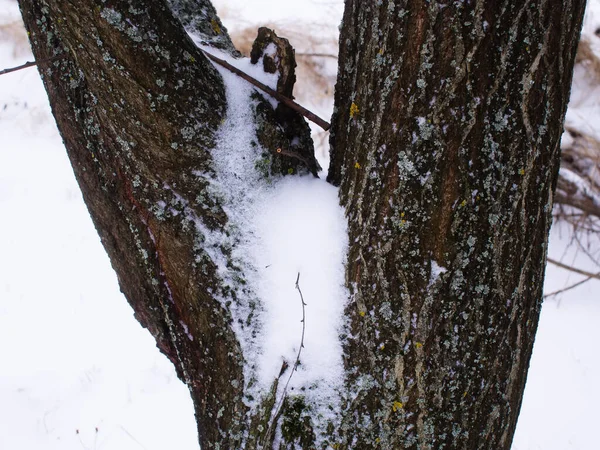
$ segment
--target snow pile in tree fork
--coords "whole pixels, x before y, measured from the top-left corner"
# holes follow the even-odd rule
[[[295,284],[299,274],[299,285],[306,303],[305,334],[299,364],[287,387],[287,395],[301,395],[312,415],[325,419],[316,421],[317,426],[336,421],[343,382],[342,349],[338,334],[348,294],[344,286],[344,265],[347,243],[346,219],[338,200],[338,189],[327,183],[310,175],[267,177],[261,168],[267,163],[264,149],[256,142],[252,96],[257,90],[247,82],[216,64],[226,86],[227,106],[226,118],[219,131],[217,144],[212,153],[217,174],[212,188],[222,200],[228,217],[227,236],[202,228],[202,232],[213,245],[212,259],[219,264],[220,277],[236,292],[235,301],[222,299],[233,315],[233,325],[245,358],[245,400],[252,411],[270,390],[274,381],[279,377],[276,406],[285,393],[284,388],[296,361],[303,333],[302,302]],[[276,88],[277,76],[265,73],[246,58],[236,59],[213,48],[202,47],[207,51],[225,60],[272,88]],[[231,251],[234,263],[241,271],[228,266],[220,248],[224,240]]]

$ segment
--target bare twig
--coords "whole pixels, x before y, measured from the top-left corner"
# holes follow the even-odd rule
[[[17,71],[34,66],[39,65],[59,59],[63,58],[65,56],[61,54],[62,55],[57,55],[53,57],[38,61],[30,61],[18,66],[1,70],[0,71],[0,75],[2,75]]]
[[[547,258],[547,261],[552,264],[562,268],[573,272],[587,277],[596,279],[600,280],[600,273],[595,274],[590,272],[585,271],[565,264],[559,261],[554,260],[550,258]]]
[[[134,442],[138,444],[141,448],[146,449],[146,447],[141,443],[126,429],[121,425],[119,425],[123,432],[127,434]]]
[[[583,284],[591,279],[591,277],[586,277],[586,278],[580,281],[569,286],[552,292],[547,294],[544,294],[544,298],[548,298],[562,293],[572,289],[579,286]]]
[[[30,61],[32,62],[27,62],[19,66],[14,67],[1,70],[0,75],[2,75],[20,70],[37,65],[38,63],[34,61]]]
[[[305,308],[306,304],[303,298],[303,295],[300,288],[299,283],[300,274],[298,271],[297,279],[294,287],[298,290],[300,296],[302,307],[302,329],[301,340],[300,345],[295,363],[293,369],[295,371],[300,363],[300,358],[301,352],[304,347],[305,327]],[[289,379],[286,384],[286,388],[289,383]],[[290,377],[291,380],[291,374]]]
[[[228,62],[213,55],[204,50],[201,51],[210,59],[235,74],[272,96],[283,103],[287,106],[301,114],[309,120],[315,123],[325,130],[329,130],[330,124],[313,113],[295,102],[272,89],[239,69],[228,63]]]
[[[225,61],[203,50],[203,52],[208,58],[244,79],[283,103],[287,106],[301,114],[309,120],[317,124],[326,131],[330,129],[330,124],[326,121],[302,106],[287,97],[282,95],[244,72]],[[58,55],[54,57],[39,61],[32,61],[16,67],[4,69],[0,71],[0,75],[6,74],[55,60],[63,57],[63,55]]]
[[[600,207],[592,200],[588,198],[584,198],[580,196],[575,196],[565,195],[564,193],[557,191],[554,198],[555,203],[571,206],[576,208],[590,215],[600,218]]]
[[[337,60],[338,58],[336,55],[327,53],[310,53],[298,52],[300,53],[295,53],[295,56],[300,57],[320,57],[333,59]]]
[[[274,411],[269,427],[265,436],[265,442],[271,434],[273,426],[278,419],[281,409],[286,398],[287,389],[294,373],[300,364],[300,358],[303,347],[304,349],[305,325],[305,319],[306,315],[305,310],[306,304],[303,298],[303,295],[299,285],[300,272],[298,272],[295,288],[298,290],[300,296],[302,307],[302,331],[299,349],[293,366],[289,376],[283,389],[281,398],[277,406]]]
[[[590,247],[590,243],[588,241],[587,245],[581,240],[580,235],[579,233],[575,233],[574,237],[577,243],[579,250],[581,250],[596,266],[600,266],[600,262],[597,258],[596,255],[592,254],[592,253],[589,248]]]

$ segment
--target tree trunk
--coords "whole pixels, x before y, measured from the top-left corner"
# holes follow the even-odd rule
[[[552,197],[559,161],[559,141],[585,2],[464,2],[448,5],[438,2],[363,2],[347,0],[342,29],[335,114],[332,123],[332,162],[328,179],[339,187],[348,218],[350,246],[346,271],[351,297],[347,307],[348,327],[344,332],[346,383],[341,414],[323,435],[314,435],[318,420],[294,397],[278,408],[278,381],[250,408],[244,368],[248,358],[234,329],[255,327],[260,310],[243,282],[245,266],[234,258],[235,233],[215,186],[219,181],[214,161],[219,127],[225,117],[227,101],[222,77],[183,30],[193,31],[206,45],[237,55],[209,0],[113,0],[109,6],[93,1],[19,0],[36,60],[58,57],[40,68],[52,109],[90,213],[125,294],[141,324],[150,331],[189,388],[194,404],[202,449],[305,448],[365,449],[378,448],[509,448],[515,428],[540,307]],[[306,125],[289,111],[274,110],[257,95],[254,108],[257,155],[268,155],[269,173],[315,170],[311,143],[306,140]],[[289,148],[301,136],[299,149],[278,155],[277,148]],[[241,321],[235,310],[243,304],[252,312]]]
[[[339,67],[331,138],[332,162],[328,179],[340,187],[340,196],[348,217],[350,246],[346,276],[353,297],[345,312],[351,321],[345,348],[349,390],[354,395],[347,401],[343,426],[362,431],[344,440],[346,448],[428,448],[509,449],[515,429],[541,305],[548,233],[559,160],[559,145],[584,7],[584,1],[550,2],[408,2],[405,6],[347,0],[340,40]]]
[[[113,1],[110,7],[91,1],[67,2],[24,0],[20,4],[36,60],[43,60],[60,54],[62,58],[40,69],[54,114],[90,214],[119,279],[120,287],[134,310],[136,317],[154,336],[160,349],[174,364],[180,377],[190,389],[203,442],[221,441],[220,430],[235,430],[233,419],[241,414],[242,358],[238,342],[229,324],[229,314],[209,292],[219,292],[220,285],[214,261],[198,243],[203,231],[197,223],[210,230],[224,230],[227,219],[218,199],[208,190],[213,172],[210,149],[214,146],[215,133],[225,113],[226,102],[222,78],[190,39],[165,2]],[[232,405],[217,417],[223,404]],[[238,380],[240,388],[233,388],[232,380]]]

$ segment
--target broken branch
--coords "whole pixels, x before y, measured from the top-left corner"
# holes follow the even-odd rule
[[[317,124],[326,131],[330,129],[330,124],[307,109],[303,107],[289,98],[282,95],[254,78],[224,60],[219,58],[204,50],[201,51],[210,59],[235,74],[272,96],[283,103],[287,106],[301,114],[309,120]]]

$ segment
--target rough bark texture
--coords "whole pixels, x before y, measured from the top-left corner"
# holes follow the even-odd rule
[[[242,391],[242,358],[237,341],[229,325],[229,313],[209,294],[223,289],[214,264],[204,248],[198,223],[210,230],[222,229],[227,219],[218,201],[207,188],[212,176],[210,149],[214,144],[214,134],[225,112],[224,88],[220,76],[189,38],[164,1],[113,1],[110,6],[94,1],[45,1],[25,0],[20,3],[36,59],[41,60],[60,54],[63,58],[40,70],[56,120],[89,211],[119,279],[120,286],[141,324],[148,328],[190,389],[202,438],[209,442],[228,441],[220,435],[239,432],[233,419],[243,414]]]
[[[202,448],[255,448],[273,441],[276,428],[264,439],[275,400],[272,392],[266,392],[254,412],[245,405],[244,356],[232,326],[231,304],[238,302],[244,287],[243,274],[232,258],[230,231],[220,195],[213,187],[217,177],[211,155],[219,126],[225,118],[226,104],[225,89],[220,75],[184,31],[192,32],[205,44],[238,55],[209,0],[158,0],[154,1],[116,0],[108,4],[96,1],[22,0],[20,6],[35,57],[40,61],[56,57],[51,64],[39,67],[52,109],[88,209],[116,272],[122,290],[141,324],[153,334],[161,351],[173,362],[180,378],[188,385],[195,409]],[[301,159],[291,151],[289,142],[308,140],[311,132],[297,113],[290,113],[283,119],[258,92],[253,103],[255,108],[257,140],[265,143],[265,174],[315,171],[312,142]],[[226,265],[233,280],[221,280],[216,262]],[[252,326],[253,317],[247,317],[237,327]],[[290,46],[292,82],[295,63]]]
[[[509,449],[515,429],[541,305],[547,237],[551,219],[552,198],[559,162],[559,141],[570,88],[572,69],[584,8],[584,1],[462,2],[367,2],[347,0],[340,40],[339,70],[332,127],[332,161],[328,180],[341,186],[340,197],[348,215],[350,246],[346,277],[353,297],[346,310],[352,324],[344,347],[349,389],[340,448]]]
[[[40,68],[51,106],[89,210],[127,298],[141,324],[147,327],[191,391],[202,448],[240,449],[279,448],[391,449],[508,448],[514,431],[540,307],[543,268],[560,139],[584,2],[441,2],[347,2],[342,31],[330,181],[341,186],[341,199],[348,213],[351,244],[347,267],[348,284],[353,294],[347,309],[350,327],[346,332],[347,395],[340,424],[328,430],[328,442],[315,442],[314,420],[297,395],[276,411],[277,380],[252,412],[247,409],[241,347],[233,331],[231,308],[244,288],[242,272],[232,261],[227,218],[219,195],[211,187],[216,175],[210,154],[226,110],[225,88],[218,73],[187,36],[184,27],[200,36],[204,43],[237,55],[209,0],[118,0],[110,1],[19,0],[36,60],[61,57]],[[265,151],[266,174],[316,169],[311,144],[293,147],[307,137],[305,123],[255,97],[256,138]],[[233,284],[219,278],[216,257],[241,279]],[[294,55],[284,40],[264,32],[285,55]],[[283,70],[293,78],[293,60]]]

